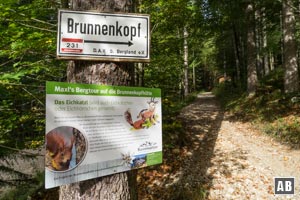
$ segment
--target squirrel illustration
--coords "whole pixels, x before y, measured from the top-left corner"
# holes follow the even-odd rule
[[[155,111],[156,105],[158,102],[159,101],[154,101],[154,98],[151,98],[151,100],[147,102],[149,105],[148,109],[145,109],[141,110],[137,117],[138,118],[142,118],[134,122],[132,119],[132,116],[130,110],[131,109],[127,109],[124,114],[125,120],[135,129],[142,129],[146,127],[145,124],[148,119],[151,124],[155,125],[156,122],[155,117]]]
[[[75,137],[73,134],[73,128],[69,127],[60,127],[53,130],[46,135],[46,148],[48,152],[51,157],[51,166],[48,166],[51,168],[58,171],[61,171],[69,169],[70,162],[72,157],[72,151],[73,145],[75,141]]]

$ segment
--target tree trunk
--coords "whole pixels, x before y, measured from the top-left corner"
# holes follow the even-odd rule
[[[255,35],[254,28],[254,10],[253,5],[254,4],[250,3],[247,5],[246,12],[248,25],[247,36],[247,91],[249,95],[250,96],[254,95],[256,91],[256,86],[258,81],[257,79],[256,60]]]
[[[295,92],[299,90],[298,64],[297,63],[297,50],[295,38],[294,33],[295,35],[295,17],[293,11],[292,5],[293,1],[291,0],[283,0],[283,55],[283,65],[285,70],[284,83],[284,87],[285,93]]]
[[[233,32],[233,36],[234,52],[235,60],[236,76],[236,80],[240,86],[240,83],[239,83],[242,78],[241,79],[240,67],[241,67],[240,65],[239,44],[238,38],[236,30],[235,24],[232,25]]]
[[[262,9],[262,43],[264,52],[263,55],[264,74],[265,75],[269,75],[270,71],[269,62],[269,57],[268,57],[269,55],[267,51],[266,52],[267,46],[267,33],[266,16],[266,10],[264,6]]]
[[[261,79],[264,75],[263,61],[262,52],[262,29],[261,25],[262,25],[261,21],[262,16],[260,8],[256,8],[258,9],[255,9],[255,30],[255,36],[256,42],[255,46],[256,48],[256,66],[258,79]]]
[[[194,64],[192,69],[193,77],[193,91],[196,91],[196,71],[195,66]]]
[[[269,59],[270,71],[273,71],[275,67],[275,65],[274,56],[272,52],[269,52]]]
[[[223,57],[223,72],[224,70],[223,74],[225,82],[226,82],[227,78],[227,68],[226,57],[226,53],[224,48]]]
[[[188,36],[188,32],[186,27],[184,27],[183,37],[184,41],[184,97],[187,97],[189,93],[188,78],[188,45],[187,40]]]
[[[90,199],[113,200],[118,200],[137,199],[136,184],[136,171],[131,171],[126,173],[126,172],[76,183],[71,184],[60,187],[60,192],[59,199],[64,200]],[[133,66],[129,63],[116,63],[88,61],[70,61],[68,65],[67,74],[67,81],[77,83],[99,84],[114,85],[122,85],[127,86],[132,84],[133,80]],[[73,0],[71,3],[71,9],[76,10],[94,10],[108,12],[112,12],[116,11],[126,12],[130,11],[132,0],[109,0],[99,1],[77,0]]]
[[[144,85],[144,64],[142,63],[138,63],[137,65],[136,63],[135,70],[135,85],[141,87],[145,86]]]

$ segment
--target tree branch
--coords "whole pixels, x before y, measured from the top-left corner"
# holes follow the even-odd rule
[[[19,24],[27,27],[36,29],[40,30],[45,31],[56,33],[56,31],[51,30],[43,28],[38,28],[40,27],[33,26],[26,24],[18,22],[14,21]]]
[[[45,106],[43,102],[41,101],[34,95],[24,88],[21,88],[31,96],[37,100],[41,105]]]
[[[10,147],[5,146],[0,144],[0,147],[6,149],[19,152],[25,154],[33,156],[45,156],[42,154],[38,154],[32,153],[18,149]]]

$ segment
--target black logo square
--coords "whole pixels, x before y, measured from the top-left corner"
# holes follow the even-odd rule
[[[274,178],[274,194],[277,195],[289,195],[287,194],[293,195],[295,192],[295,178],[293,177],[284,177],[280,178]]]

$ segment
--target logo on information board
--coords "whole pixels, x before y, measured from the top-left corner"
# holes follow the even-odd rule
[[[153,142],[147,141],[145,142],[139,146],[138,151],[142,151],[155,149],[159,147],[158,146],[156,142]]]

